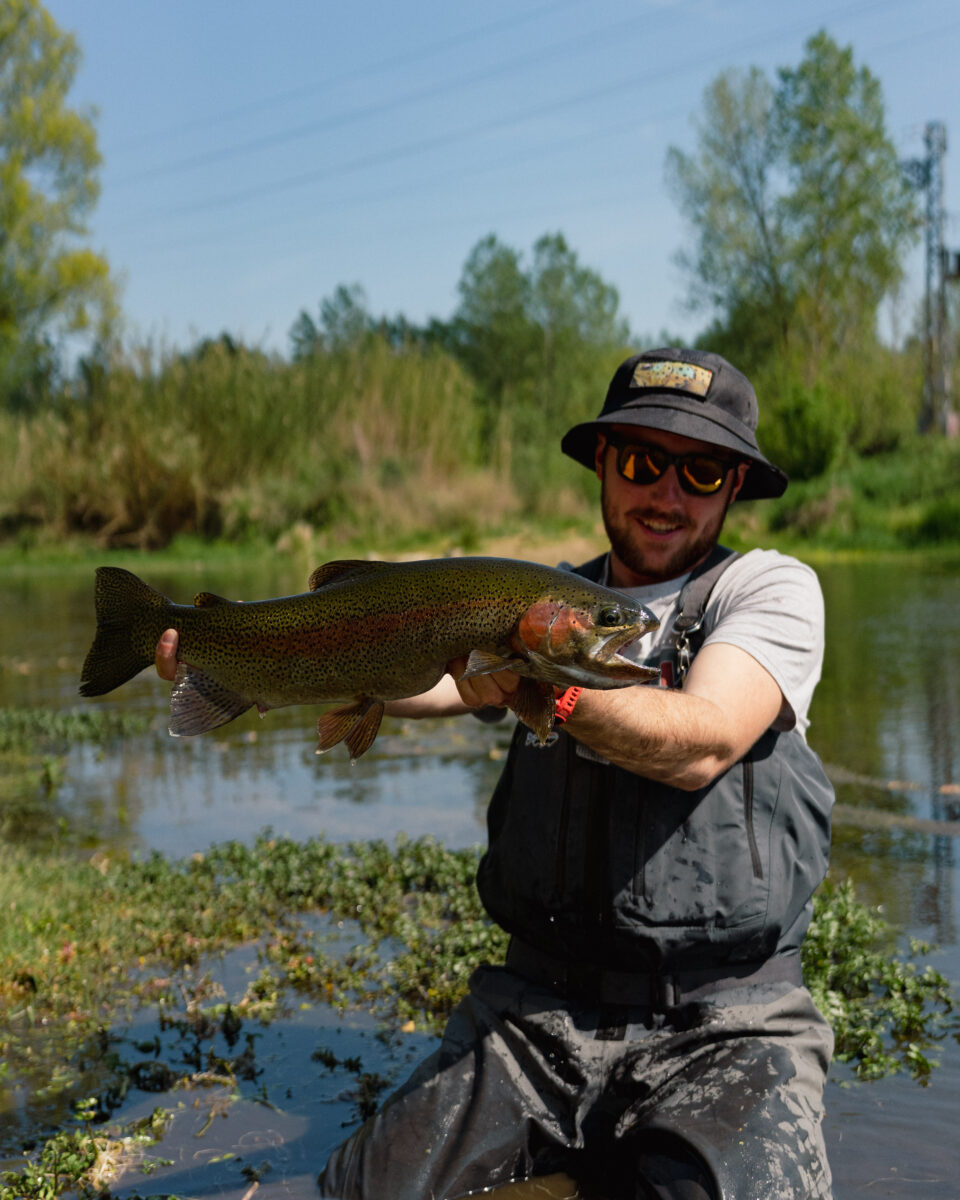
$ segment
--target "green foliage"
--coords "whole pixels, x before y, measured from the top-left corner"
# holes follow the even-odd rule
[[[449,325],[434,323],[432,334],[454,354],[476,380],[483,422],[481,435],[493,460],[512,481],[530,509],[535,510],[543,490],[561,478],[563,469],[555,444],[570,425],[591,415],[599,408],[600,390],[622,356],[629,330],[618,314],[619,299],[616,290],[583,265],[560,234],[542,236],[534,245],[529,266],[520,252],[490,235],[480,241],[468,256],[458,286],[461,301]]]
[[[776,355],[758,364],[752,376],[760,401],[759,441],[765,452],[797,482],[824,475],[853,455],[874,456],[894,449],[910,440],[916,425],[921,391],[910,354],[899,354],[868,340],[859,352],[826,358],[811,372],[803,355]]]
[[[960,494],[937,498],[925,505],[915,523],[903,529],[901,535],[906,542],[915,545],[927,545],[954,544],[960,541]]]
[[[765,532],[775,535],[780,546],[787,546],[792,538],[831,549],[896,550],[906,548],[960,546],[960,442],[912,435],[896,451],[864,457],[849,454],[814,479],[795,481],[783,497],[749,513],[753,540],[763,540]],[[732,510],[732,528],[737,526],[739,514]]]
[[[0,991],[6,1013],[22,1012],[27,996],[33,1023],[69,1017],[75,1032],[100,1020],[103,1008],[131,996],[123,965],[137,960],[146,969],[132,995],[152,996],[150,965],[179,969],[197,963],[203,955],[273,930],[266,952],[271,966],[236,1007],[240,1016],[283,983],[341,1005],[362,1003],[394,1021],[412,1017],[437,1029],[464,993],[470,973],[482,962],[502,962],[507,936],[487,919],[474,885],[476,850],[449,851],[432,839],[398,839],[394,848],[381,841],[336,846],[317,839],[299,843],[264,835],[252,848],[230,841],[179,863],[154,855],[144,863],[100,861],[87,865],[8,852],[9,865],[0,887],[0,906],[17,916],[0,930]],[[838,1030],[838,1053],[869,1077],[900,1067],[919,1068],[923,1047],[936,1031],[936,1015],[950,1008],[948,985],[939,974],[889,950],[893,931],[856,901],[851,885],[827,886],[818,894],[812,931],[804,951],[805,977]],[[357,942],[347,954],[326,952],[324,934],[295,927],[293,914],[319,910],[356,923]],[[6,1057],[17,1064],[16,1043],[7,1032]],[[915,946],[914,957],[929,948]]]
[[[870,403],[878,391],[864,376],[877,355],[875,327],[878,307],[900,280],[905,253],[917,235],[916,204],[900,170],[895,146],[887,135],[880,85],[870,71],[854,65],[851,47],[841,48],[822,30],[806,43],[804,58],[796,68],[782,68],[776,86],[759,70],[724,72],[706,90],[695,155],[671,148],[666,172],[696,235],[696,249],[680,259],[691,277],[691,303],[717,312],[708,340],[749,372],[787,360],[797,381],[785,401],[794,416],[804,388],[815,412],[804,422],[806,435],[816,425],[828,441],[835,434],[823,428],[822,399],[811,390],[819,382],[834,391],[839,369],[858,373]],[[853,434],[862,419],[855,398],[842,415]]]
[[[26,840],[35,845],[64,844],[84,835],[73,829],[56,804],[56,794],[64,778],[64,750],[79,741],[101,745],[112,739],[143,731],[149,722],[145,715],[91,710],[56,712],[46,709],[0,708],[0,836]]]
[[[0,754],[13,751],[39,753],[42,748],[84,742],[102,743],[113,738],[144,731],[150,719],[142,714],[85,709],[76,711],[55,711],[47,709],[0,707]]]
[[[761,435],[765,453],[794,480],[806,480],[824,474],[838,459],[847,443],[846,414],[824,384],[818,381],[808,388],[795,378],[785,380],[774,401],[764,413]]]
[[[294,361],[302,361],[323,350],[332,351],[355,348],[366,336],[374,331],[375,323],[369,313],[364,289],[358,284],[348,286],[340,284],[331,296],[321,301],[319,326],[304,309],[290,329],[291,350]]]
[[[155,854],[144,862],[126,862],[99,853],[89,863],[62,856],[37,856],[7,845],[0,883],[0,907],[9,917],[0,927],[0,1052],[6,1065],[5,1086],[27,1079],[44,1081],[31,1090],[30,1117],[45,1128],[62,1121],[63,1104],[81,1105],[80,1122],[106,1118],[132,1086],[155,1092],[189,1083],[197,1071],[230,1087],[256,1075],[252,1037],[227,1058],[212,1045],[218,1033],[233,1047],[245,1019],[268,1022],[281,1013],[290,988],[303,1000],[369,1008],[393,1027],[439,1030],[480,963],[502,963],[508,937],[485,915],[475,887],[477,850],[449,851],[430,838],[335,845],[316,838],[303,842],[263,835],[252,847],[231,841],[176,863]],[[857,901],[849,884],[826,885],[815,898],[815,918],[804,951],[804,976],[837,1032],[837,1055],[866,1079],[905,1069],[922,1080],[934,1065],[928,1053],[952,1004],[948,983],[936,971],[915,961],[930,949],[917,943],[897,952],[893,929]],[[23,1170],[3,1175],[0,1196],[52,1197],[71,1187],[84,1196],[131,1134],[96,1136],[72,1122],[33,1154]],[[109,1051],[103,1028],[134,1004],[157,1006],[160,1031],[175,1030],[194,1052],[184,1055],[185,1071],[156,1057],[129,1063]],[[212,952],[260,938],[265,965],[237,1001],[218,1002],[223,995],[197,967]],[[354,1062],[341,1064],[356,1074],[358,1111],[373,1109],[385,1080]],[[137,1046],[141,1054],[160,1053],[160,1041]],[[320,1050],[316,1058],[332,1070],[337,1060]],[[331,947],[329,929],[342,931]],[[201,1058],[200,1040],[211,1042]]]
[[[926,1054],[932,1038],[943,1028],[943,1017],[952,1011],[953,1003],[949,982],[929,965],[920,970],[915,962],[891,946],[891,930],[881,918],[856,900],[851,880],[836,884],[828,881],[817,894],[814,918],[803,948],[804,975],[816,1002],[833,1027],[836,1041],[835,1056],[840,1062],[854,1062],[859,1078],[874,1079],[905,1068],[917,1079],[927,1076],[934,1064]],[[930,952],[929,945],[912,940],[909,953],[913,958]]]
[[[817,359],[825,351],[857,350],[873,333],[878,305],[903,275],[903,255],[916,236],[916,202],[903,175],[897,150],[886,130],[881,84],[866,67],[854,67],[852,47],[839,47],[823,30],[808,39],[800,66],[780,69],[775,103],[778,138],[790,186],[782,198],[783,220],[787,235],[794,300],[805,346]]]
[[[106,261],[79,242],[86,233],[85,221],[98,196],[96,173],[100,161],[91,115],[68,107],[67,98],[80,59],[74,37],[62,33],[38,0],[6,0],[0,8],[0,402],[30,403],[49,382],[55,365],[54,342],[64,332],[91,331],[95,337],[104,337],[113,315],[113,292]]]
[[[143,1159],[143,1149],[157,1141],[162,1135],[167,1116],[159,1109],[115,1132],[94,1134],[90,1125],[97,1107],[96,1097],[77,1101],[75,1115],[81,1126],[63,1130],[44,1140],[20,1170],[0,1171],[0,1200],[54,1200],[67,1192],[83,1200],[91,1200],[109,1195],[108,1183],[118,1171],[135,1161],[146,1175],[157,1162]]]
[[[717,77],[705,92],[696,154],[690,155],[673,146],[667,153],[667,178],[696,236],[695,250],[678,254],[679,263],[691,276],[690,303],[694,308],[717,308],[723,324],[736,323],[745,309],[748,315],[745,348],[754,343],[782,346],[789,336],[793,292],[788,251],[777,187],[781,151],[775,125],[775,95],[771,84],[757,67],[746,71],[730,70]]]
[[[359,345],[318,352],[292,364],[245,347],[226,337],[202,343],[193,353],[154,356],[146,349],[115,358],[56,411],[17,416],[0,412],[0,524],[24,536],[32,529],[61,537],[80,532],[111,546],[159,547],[180,533],[273,541],[302,524],[319,537],[335,532],[337,542],[363,536],[371,543],[401,539],[415,529],[455,533],[470,526],[482,505],[494,520],[515,503],[509,484],[497,488],[483,462],[473,386],[452,358],[438,350],[414,347],[398,353],[377,333]]]

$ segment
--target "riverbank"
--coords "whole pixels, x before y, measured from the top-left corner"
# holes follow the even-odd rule
[[[146,566],[201,572],[206,568],[231,569],[278,559],[302,563],[305,580],[314,567],[333,558],[410,559],[466,554],[498,556],[554,564],[563,561],[578,562],[594,556],[608,545],[601,521],[588,517],[576,520],[556,520],[521,529],[515,525],[492,529],[465,542],[453,536],[427,533],[395,540],[335,539],[302,522],[276,540],[250,538],[240,542],[223,539],[204,540],[192,535],[179,535],[162,549],[106,548],[89,538],[74,537],[27,544],[0,540],[0,571],[12,576],[49,572],[88,571],[107,563],[136,571]],[[906,538],[798,536],[792,529],[771,529],[768,522],[760,522],[755,511],[746,505],[743,510],[731,509],[725,527],[723,542],[741,552],[757,547],[774,548],[812,564],[828,562],[886,562],[927,563],[948,568],[960,563],[960,515],[941,540],[912,542]]]

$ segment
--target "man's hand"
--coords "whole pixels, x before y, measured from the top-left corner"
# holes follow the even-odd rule
[[[521,678],[510,669],[464,679],[463,674],[466,669],[467,658],[460,658],[451,661],[446,668],[454,680],[461,699],[468,708],[480,708],[489,706],[511,708]]]
[[[177,665],[178,631],[174,629],[168,629],[162,634],[155,651],[155,665],[158,676],[167,681],[172,682],[176,679]]]

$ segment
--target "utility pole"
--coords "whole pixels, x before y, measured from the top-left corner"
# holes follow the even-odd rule
[[[919,423],[920,431],[956,436],[958,429],[958,417],[952,406],[950,391],[950,355],[946,297],[946,281],[960,276],[956,255],[948,255],[944,242],[945,221],[943,160],[946,152],[946,126],[940,121],[927,122],[924,130],[925,158],[912,160],[903,165],[911,182],[925,191],[925,243],[924,368],[923,401]]]

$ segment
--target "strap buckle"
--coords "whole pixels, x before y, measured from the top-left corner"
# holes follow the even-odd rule
[[[675,686],[681,686],[690,667],[693,656],[690,640],[690,636],[701,629],[703,622],[703,613],[692,620],[680,614],[676,619],[673,626],[673,632],[675,636],[675,644],[677,676]]]

